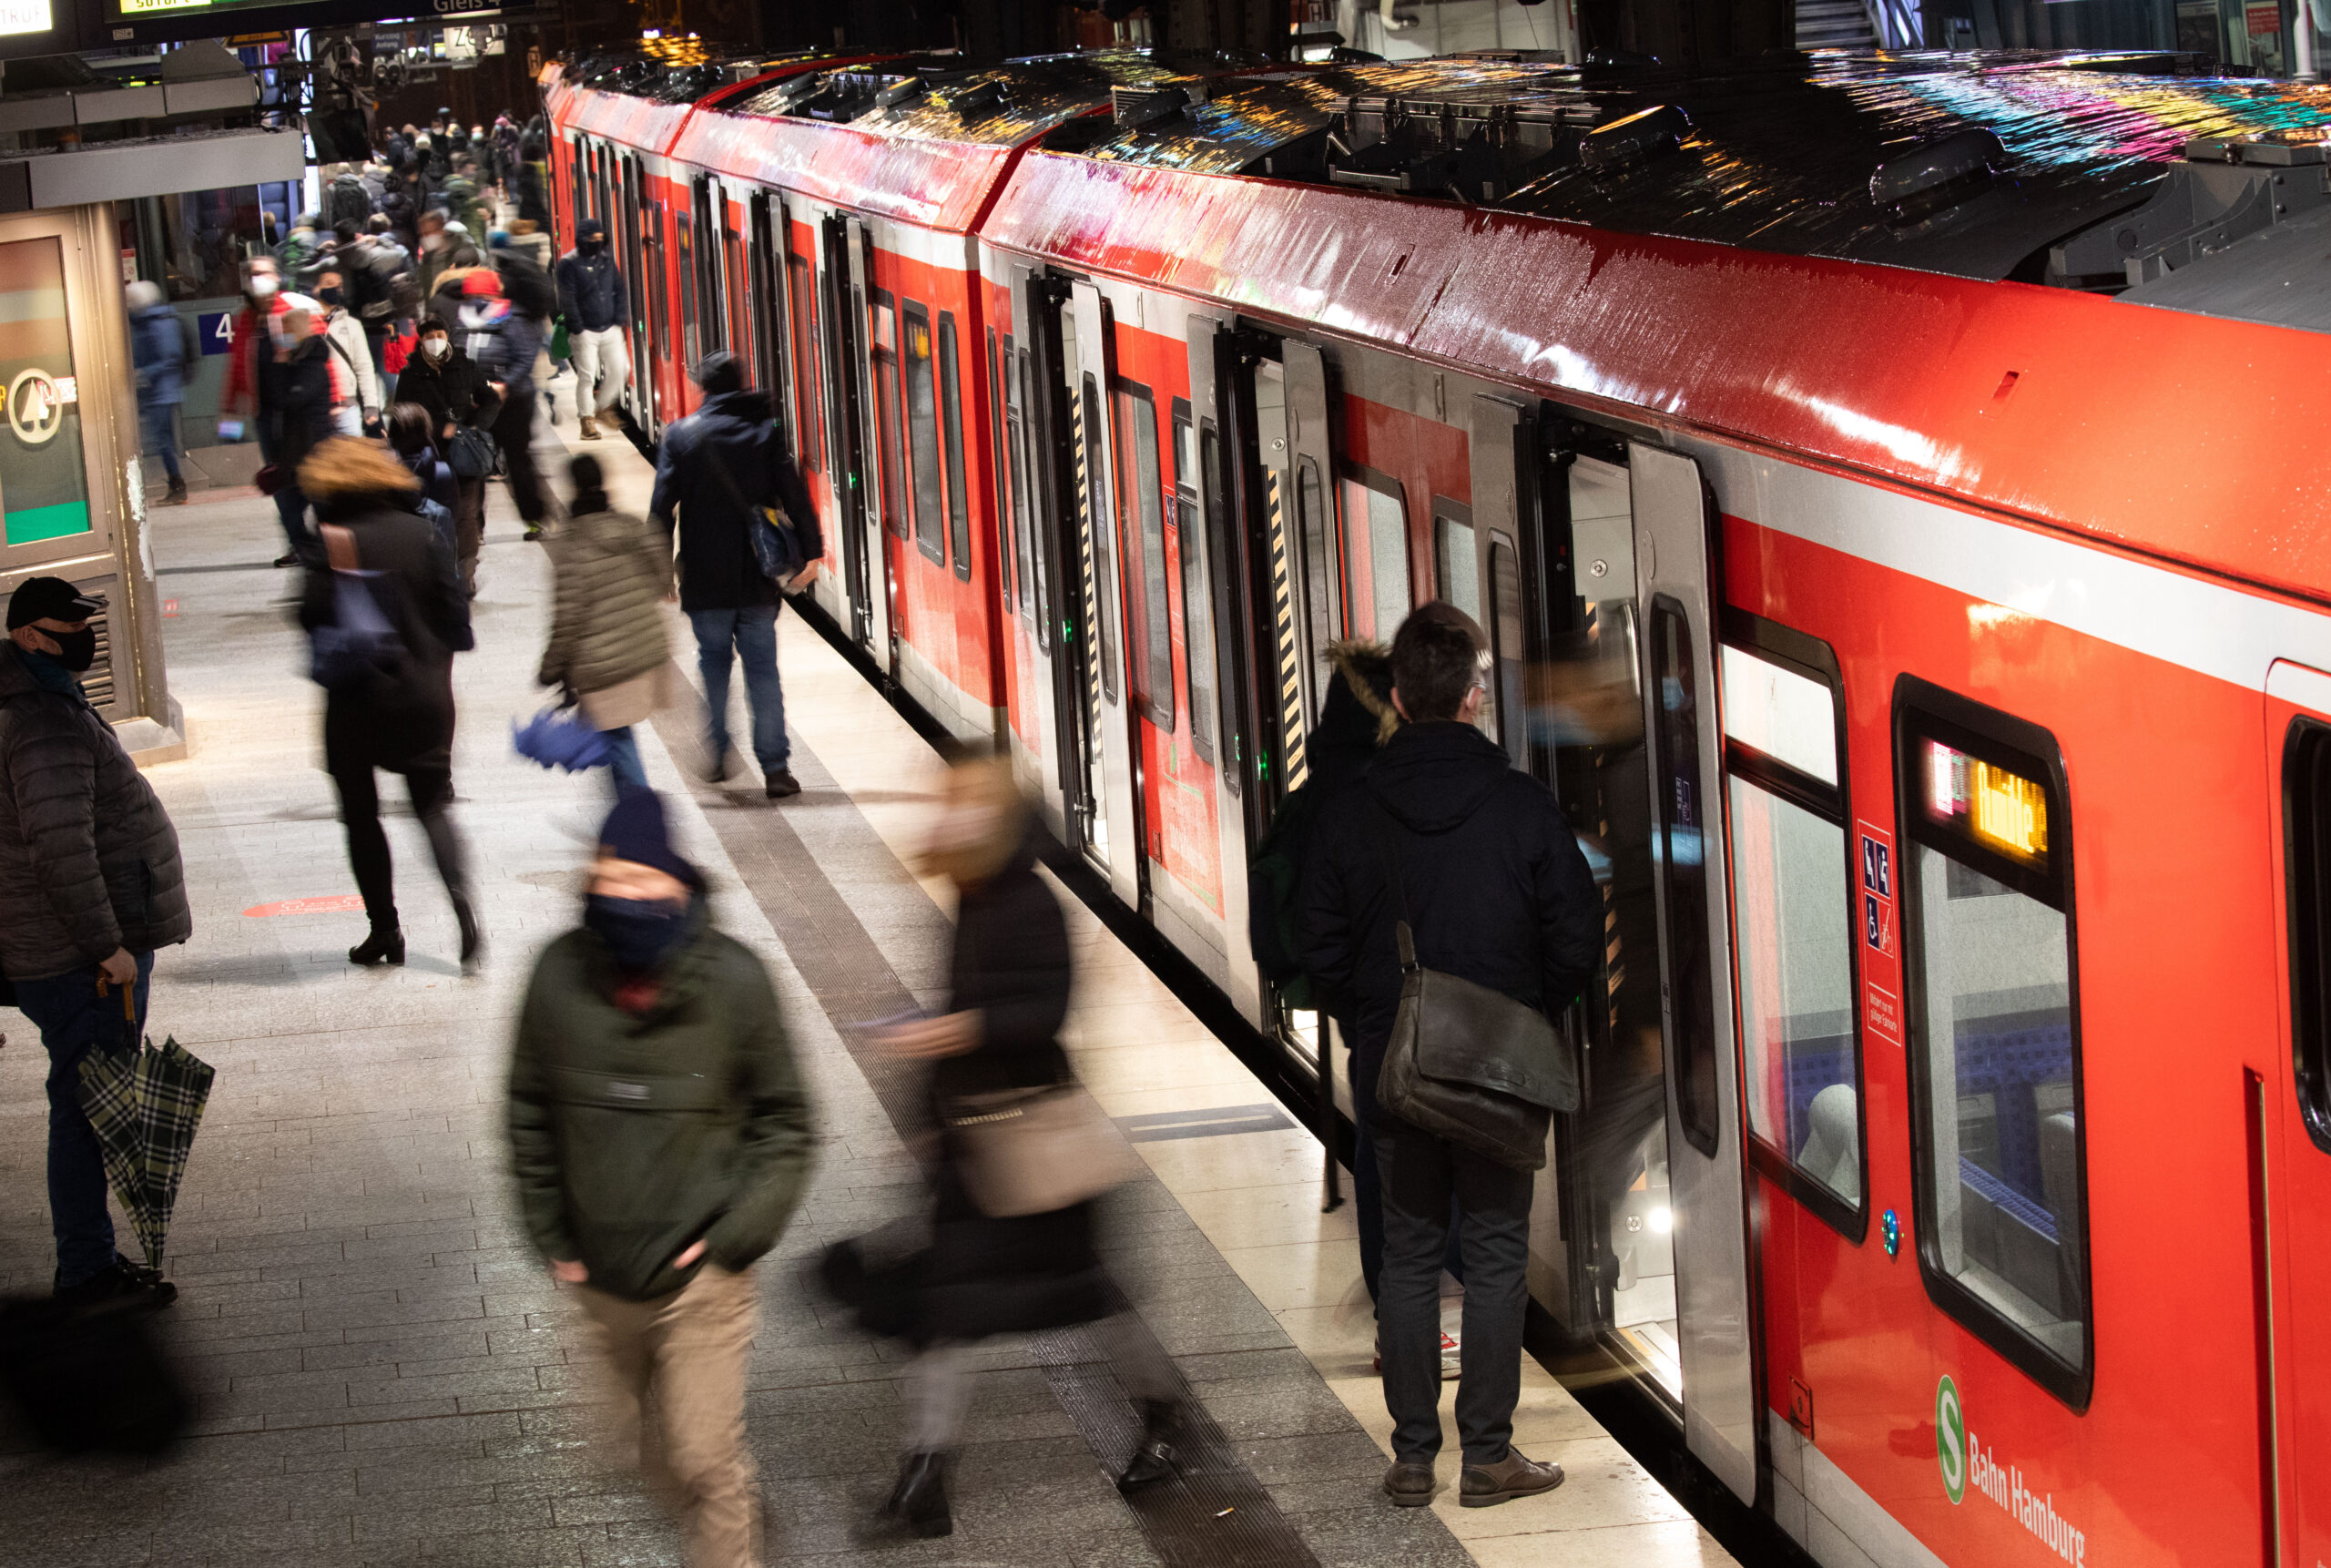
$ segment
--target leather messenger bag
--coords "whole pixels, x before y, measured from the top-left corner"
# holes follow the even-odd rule
[[[1376,801],[1376,838],[1400,910],[1395,934],[1403,978],[1402,991],[1378,1084],[1378,1099],[1393,1115],[1512,1168],[1532,1171],[1544,1166],[1551,1113],[1575,1111],[1580,1100],[1575,1065],[1554,1026],[1543,1013],[1492,989],[1417,962],[1393,820]]]

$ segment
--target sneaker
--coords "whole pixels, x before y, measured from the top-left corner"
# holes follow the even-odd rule
[[[581,440],[595,441],[601,439],[601,435],[594,419],[586,414],[579,420],[579,433]]]
[[[1396,1461],[1386,1471],[1382,1482],[1383,1490],[1396,1507],[1423,1507],[1430,1503],[1435,1489],[1434,1467],[1429,1462]]]
[[[1466,1465],[1461,1479],[1461,1505],[1467,1508],[1487,1507],[1552,1491],[1562,1483],[1564,1473],[1559,1463],[1542,1463],[1531,1460],[1511,1446],[1505,1458],[1493,1465]]]
[[[286,554],[276,558],[272,564],[275,568],[284,568],[296,566],[301,564],[300,555],[296,552]]]
[[[769,799],[777,799],[789,798],[800,793],[801,786],[789,770],[780,769],[775,772],[765,774],[766,794]]]

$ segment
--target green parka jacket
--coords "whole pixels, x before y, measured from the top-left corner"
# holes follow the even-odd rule
[[[669,657],[668,638],[659,606],[672,582],[670,543],[662,531],[622,512],[602,511],[572,516],[550,541],[555,585],[553,625],[536,677],[539,685],[564,685],[578,696],[606,689],[660,667]]]
[[[777,1242],[804,1188],[814,1137],[812,1113],[765,967],[748,949],[711,928],[699,901],[691,934],[666,969],[654,1007],[636,1017],[611,1000],[619,977],[597,936],[580,929],[556,939],[539,957],[520,1018],[509,1089],[509,1125],[522,1208],[532,1240],[547,1258],[584,1262],[592,1287],[631,1300],[656,1299],[685,1286],[700,1264],[677,1270],[671,1259],[700,1238],[708,1260],[733,1271],[748,1268]]]

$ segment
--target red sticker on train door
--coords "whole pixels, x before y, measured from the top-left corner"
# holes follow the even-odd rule
[[[1858,822],[1858,915],[1863,948],[1860,967],[1863,983],[1865,1021],[1869,1033],[1898,1045],[1902,1042],[1898,996],[1899,948],[1896,881],[1898,871],[1891,832],[1865,822]]]

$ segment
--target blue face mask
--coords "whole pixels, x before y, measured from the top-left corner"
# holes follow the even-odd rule
[[[584,925],[602,940],[617,966],[630,972],[655,969],[669,957],[686,935],[694,902],[677,906],[664,901],[619,899],[594,893],[586,895]]]

